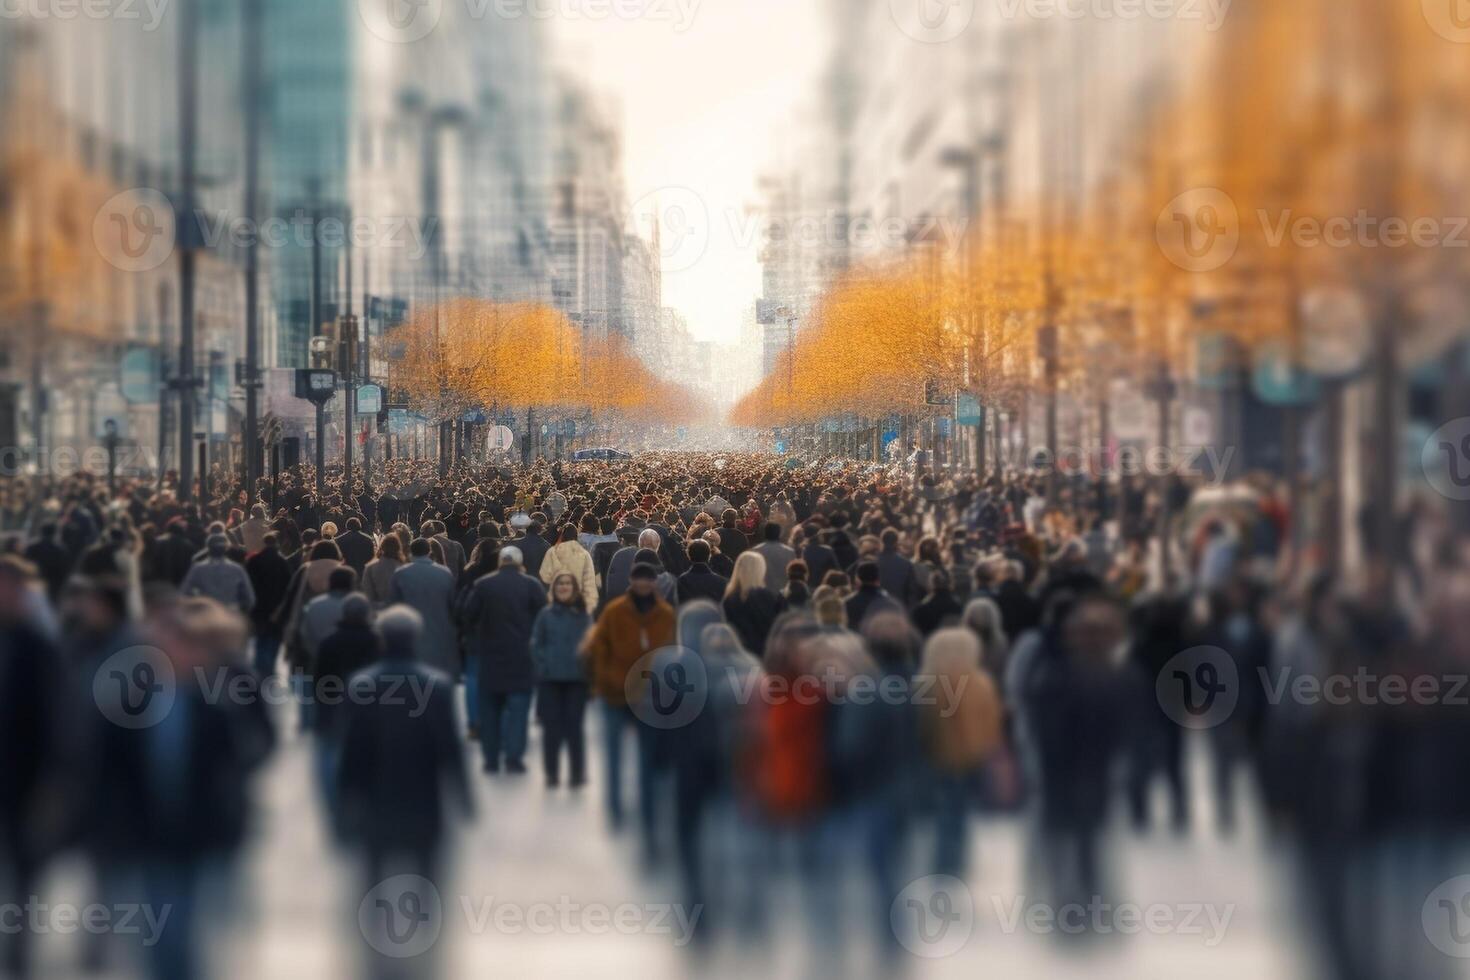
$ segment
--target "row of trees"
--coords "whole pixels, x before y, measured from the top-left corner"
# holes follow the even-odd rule
[[[407,394],[416,409],[432,419],[453,419],[470,410],[528,409],[551,416],[570,417],[591,411],[603,422],[619,419],[637,423],[693,424],[708,413],[691,391],[653,375],[615,334],[605,339],[589,339],[560,312],[540,304],[508,304],[473,298],[460,298],[417,308],[407,321],[388,335],[390,386]]]
[[[761,426],[807,423],[846,410],[873,416],[925,413],[925,387],[969,391],[991,409],[1013,408],[1019,396],[1105,398],[1113,379],[1187,379],[1269,363],[1282,372],[1335,380],[1366,374],[1374,380],[1378,445],[1395,446],[1402,364],[1421,360],[1470,324],[1469,275],[1453,215],[1470,215],[1470,57],[1452,19],[1437,23],[1429,5],[1362,0],[1238,0],[1218,33],[1177,41],[1197,25],[1138,24],[1146,52],[1171,51],[1139,77],[1118,41],[1130,26],[1053,19],[1019,27],[1009,70],[1003,161],[987,165],[1013,184],[973,214],[969,240],[945,254],[916,250],[898,263],[857,269],[833,285],[770,376],[734,410],[733,422]],[[1393,499],[1392,474],[1376,490],[1379,499]],[[1115,115],[1098,119],[1091,109],[1104,100]],[[1226,355],[1207,364],[1206,350]]]

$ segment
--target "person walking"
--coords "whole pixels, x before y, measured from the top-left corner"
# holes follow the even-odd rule
[[[734,573],[722,598],[722,607],[726,620],[739,636],[743,646],[757,657],[764,656],[767,637],[782,607],[779,596],[764,585],[766,578],[765,559],[756,551],[746,551],[735,562]]]
[[[547,551],[542,561],[539,573],[540,580],[549,586],[557,576],[564,573],[572,575],[577,581],[579,591],[589,608],[595,608],[598,600],[597,580],[591,556],[579,542],[576,526],[569,523],[563,526],[558,542]]]
[[[485,773],[499,773],[503,758],[508,773],[525,774],[524,756],[535,675],[531,652],[531,638],[534,622],[548,600],[540,583],[524,571],[522,554],[517,546],[506,546],[500,550],[499,570],[478,580],[464,602],[462,617],[470,633],[469,651],[479,664],[480,709],[479,730]]]
[[[561,749],[565,746],[569,764],[569,785],[576,789],[586,783],[586,756],[583,723],[589,688],[578,651],[592,623],[587,601],[581,590],[577,577],[569,572],[562,572],[551,579],[550,603],[536,615],[531,637],[531,654],[536,676],[536,707],[543,731],[543,756],[546,781],[549,787],[559,786]]]
[[[401,543],[397,535],[387,534],[378,547],[377,557],[366,565],[361,576],[362,591],[376,610],[388,606],[393,574],[403,565],[403,552]]]
[[[691,565],[688,571],[679,577],[677,585],[677,599],[680,606],[700,599],[707,599],[716,603],[722,603],[729,580],[713,571],[709,564],[711,549],[709,543],[702,540],[696,540],[687,545],[687,552]]]
[[[227,557],[229,539],[224,533],[210,535],[207,544],[207,558],[191,566],[180,585],[180,593],[186,596],[200,596],[212,599],[227,608],[249,615],[257,601],[247,572],[243,567]]]
[[[583,645],[593,688],[603,706],[607,789],[606,804],[609,820],[615,829],[622,827],[623,813],[621,785],[624,735],[630,726],[637,733],[639,764],[639,801],[645,859],[651,862],[657,859],[655,799],[656,730],[640,721],[634,710],[649,696],[645,687],[635,678],[630,691],[629,674],[641,659],[659,649],[673,645],[675,634],[674,610],[657,595],[657,569],[641,562],[632,568],[628,593],[608,603]]]
[[[430,544],[427,538],[419,537],[410,546],[411,561],[393,573],[390,583],[389,602],[395,604],[406,604],[419,613],[422,623],[418,636],[420,663],[456,678],[460,672],[456,633],[452,617],[455,586],[455,577],[449,569],[434,562],[430,556]]]
[[[246,558],[245,568],[255,595],[255,603],[250,615],[254,636],[254,668],[258,677],[265,678],[274,674],[282,636],[275,614],[286,598],[292,574],[289,561],[281,554],[277,534],[268,531],[263,537],[261,549]]]
[[[750,550],[762,556],[766,564],[764,586],[775,594],[784,590],[787,580],[787,570],[790,562],[798,558],[795,550],[781,541],[782,533],[782,526],[774,521],[764,524],[764,542]]]

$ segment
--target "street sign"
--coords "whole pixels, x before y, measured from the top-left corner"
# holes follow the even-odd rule
[[[967,392],[960,392],[956,398],[956,420],[960,426],[977,427],[983,422],[983,410],[974,395]]]
[[[945,417],[938,418],[939,435],[944,438],[950,438],[952,430],[952,419]]]
[[[1253,387],[1257,396],[1265,403],[1277,406],[1309,407],[1321,397],[1320,384],[1317,378],[1293,363],[1283,345],[1273,342],[1259,349],[1253,377]]]
[[[150,348],[137,347],[130,350],[124,355],[120,367],[120,387],[123,398],[132,404],[138,404],[152,402],[158,399],[160,382],[156,352]]]
[[[486,443],[488,451],[508,451],[514,446],[514,434],[511,429],[503,425],[497,425],[488,430]]]
[[[296,369],[295,397],[308,400],[318,404],[324,404],[335,396],[337,376],[335,371],[322,369]]]
[[[787,452],[787,443],[783,440],[778,440],[775,445],[777,454],[784,454]]]
[[[382,390],[380,386],[373,384],[364,384],[357,389],[357,412],[362,415],[375,414],[381,411],[382,405]]]

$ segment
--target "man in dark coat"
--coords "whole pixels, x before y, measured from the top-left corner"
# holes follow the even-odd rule
[[[256,673],[262,677],[273,674],[282,637],[276,614],[285,601],[293,572],[290,562],[281,554],[278,536],[272,531],[265,535],[262,550],[246,558],[245,568],[256,597],[255,605],[250,615],[255,636],[255,650],[254,665]]]
[[[508,773],[526,773],[523,757],[525,751],[532,691],[535,678],[530,649],[531,632],[536,616],[548,601],[543,585],[524,570],[524,558],[517,546],[507,546],[500,551],[500,569],[476,582],[463,606],[463,620],[469,632],[468,653],[479,660],[480,734],[485,772],[498,772],[503,754]]]
[[[187,535],[187,529],[183,518],[175,518],[168,523],[165,532],[154,542],[152,567],[148,577],[177,587],[188,572],[197,549]]]
[[[801,558],[807,563],[809,571],[809,582],[814,589],[822,584],[827,572],[839,569],[838,559],[832,548],[821,542],[818,536],[820,529],[818,525],[810,523],[806,525],[806,542],[801,553]]]
[[[523,537],[513,542],[523,556],[523,566],[526,573],[534,577],[539,576],[542,561],[551,547],[551,543],[541,536],[541,532],[546,526],[546,517],[539,512],[532,516],[532,522]]]
[[[457,820],[473,814],[473,803],[464,771],[463,748],[456,732],[452,682],[447,675],[416,662],[415,649],[422,624],[418,614],[406,606],[391,606],[378,617],[378,628],[383,638],[383,656],[377,663],[353,675],[341,725],[342,752],[337,776],[338,828],[344,839],[360,849],[370,888],[397,874],[415,874],[434,882],[446,834]]]
[[[73,559],[58,539],[59,529],[53,521],[41,524],[39,538],[28,546],[24,552],[25,559],[35,566],[46,585],[48,596],[54,604],[59,597],[66,580],[73,568]]]
[[[749,538],[736,526],[740,514],[733,508],[727,508],[721,514],[722,526],[717,529],[720,540],[719,550],[733,562],[738,558],[741,553],[750,547]]]
[[[902,615],[907,611],[881,588],[879,567],[876,562],[869,560],[858,563],[856,573],[859,589],[845,601],[848,625],[854,629],[860,629],[867,618],[880,610],[894,611]]]
[[[373,560],[376,548],[373,538],[362,531],[362,520],[356,516],[346,519],[346,531],[337,536],[336,541],[345,563],[353,568],[360,578],[367,563]]]
[[[881,587],[892,597],[907,608],[914,608],[924,597],[923,589],[920,585],[912,561],[898,552],[899,533],[890,527],[881,535],[881,550],[876,560],[879,568]]]
[[[695,540],[688,545],[687,551],[691,568],[678,578],[677,597],[680,606],[697,599],[708,599],[718,605],[723,599],[728,580],[714,572],[709,565],[711,550],[709,544],[702,540]]]

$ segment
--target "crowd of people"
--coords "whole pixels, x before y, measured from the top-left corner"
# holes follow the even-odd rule
[[[1465,670],[1466,575],[1451,537],[1407,609],[1388,565],[1352,588],[1326,570],[1302,577],[1281,493],[1263,480],[1207,510],[1185,479],[1149,482],[1013,473],[991,477],[749,453],[642,453],[631,461],[513,465],[394,460],[380,466],[372,489],[329,472],[322,497],[309,466],[248,490],[220,470],[211,501],[181,501],[172,486],[91,477],[20,481],[5,489],[5,552],[0,558],[0,859],[7,900],[31,894],[48,861],[70,849],[88,856],[101,894],[134,893],[177,910],[164,938],[146,951],[157,977],[198,977],[207,970],[190,917],[203,869],[229,863],[248,836],[254,780],[280,738],[309,739],[323,812],[337,842],[361,859],[369,884],[404,869],[434,880],[451,838],[475,816],[472,762],[492,781],[540,778],[551,791],[576,793],[600,762],[601,805],[615,833],[635,814],[634,854],[650,870],[670,867],[685,902],[700,908],[698,941],[767,929],[769,867],[789,851],[815,915],[832,915],[836,868],[862,867],[868,896],[860,928],[894,957],[902,952],[890,918],[894,897],[915,874],[967,875],[975,814],[1024,813],[1034,831],[1027,863],[1037,891],[1056,905],[1110,893],[1105,833],[1116,809],[1140,832],[1155,824],[1155,789],[1162,785],[1173,830],[1191,831],[1189,733],[1200,728],[1210,752],[1215,827],[1232,832],[1248,785],[1274,828],[1297,843],[1315,929],[1338,977],[1384,976],[1355,919],[1365,895],[1357,873],[1408,831],[1459,839],[1470,805],[1460,773],[1470,759],[1467,713],[1448,704],[1300,704],[1270,684],[1280,668],[1322,679],[1365,669],[1413,678]],[[8,970],[26,974],[33,936],[1,935]],[[1396,865],[1406,892],[1441,866]],[[246,693],[289,684],[291,711]],[[1169,536],[1177,561],[1162,558],[1160,534]],[[116,955],[101,941],[86,956]]]

